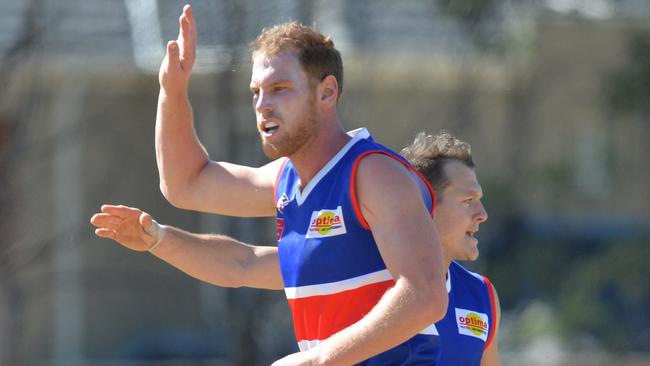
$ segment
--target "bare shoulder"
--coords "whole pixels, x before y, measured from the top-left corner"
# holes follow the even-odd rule
[[[356,179],[378,178],[398,179],[411,179],[410,174],[404,163],[389,155],[381,153],[374,153],[364,157],[359,161],[356,174],[357,174]]]
[[[359,162],[355,178],[356,182],[355,187],[360,207],[364,214],[371,215],[379,210],[384,213],[392,213],[399,214],[410,208],[419,210],[424,207],[416,180],[416,178],[402,162],[393,157],[382,154],[372,154],[365,157]]]
[[[393,157],[383,154],[370,154],[362,159],[358,164],[356,175],[357,185],[362,188],[373,188],[395,192],[416,190],[417,186],[414,180],[414,176],[405,165],[404,163]]]

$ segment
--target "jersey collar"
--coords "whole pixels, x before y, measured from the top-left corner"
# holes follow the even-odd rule
[[[309,194],[323,177],[334,167],[354,144],[363,139],[370,137],[369,131],[365,128],[360,128],[348,132],[348,135],[353,138],[345,144],[338,152],[313,178],[302,191],[299,188],[296,192],[296,202],[299,206],[306,200]]]

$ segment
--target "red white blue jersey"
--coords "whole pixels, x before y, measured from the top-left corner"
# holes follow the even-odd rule
[[[385,154],[401,162],[415,174],[419,174],[402,157],[372,140],[366,130],[360,130],[316,175],[301,191],[299,177],[291,162],[287,160],[280,170],[276,184],[278,251],[286,295],[292,312],[296,337],[300,350],[307,350],[316,346],[323,340],[358,321],[374,307],[387,289],[393,286],[394,282],[382,259],[367,223],[361,214],[356,195],[355,182],[356,170],[361,159],[369,154]],[[423,199],[432,213],[435,197],[429,184],[421,177],[420,182]],[[362,364],[369,365],[394,365],[394,357],[387,362],[373,363],[373,358]],[[398,357],[404,357],[404,352],[397,350]]]
[[[457,263],[452,261],[447,276],[447,287],[449,298],[448,308],[445,317],[428,328],[422,333],[428,333],[433,337],[432,342],[435,346],[434,351],[436,355],[435,361],[429,365],[444,366],[479,366],[485,349],[490,345],[494,334],[496,320],[494,290],[489,280],[485,277],[469,271]]]

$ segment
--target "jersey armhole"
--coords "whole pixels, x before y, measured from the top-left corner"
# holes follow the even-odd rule
[[[493,338],[495,332],[495,328],[498,320],[497,318],[495,304],[495,297],[494,290],[493,286],[489,280],[486,276],[482,276],[486,284],[490,300],[490,304],[492,323],[489,330],[489,334],[484,346],[484,351],[488,348]]]
[[[363,216],[360,208],[356,191],[356,176],[359,162],[368,155],[373,154],[382,154],[392,158],[404,165],[408,169],[419,177],[426,186],[431,198],[431,208],[430,213],[432,216],[435,208],[435,202],[436,198],[435,193],[431,185],[421,173],[408,163],[396,156],[382,150],[371,150],[363,153],[356,158],[351,171],[350,184],[350,188],[349,190],[351,199],[351,203],[358,221],[363,228],[370,231],[369,225]]]
[[[278,202],[276,201],[280,198],[277,197],[277,191],[279,182],[281,177],[283,173],[284,168],[286,164],[289,160],[288,158],[285,158],[280,167],[277,175],[275,180],[274,187],[274,201]]]

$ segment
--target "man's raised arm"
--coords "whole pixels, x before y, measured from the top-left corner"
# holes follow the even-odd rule
[[[160,180],[160,188],[163,194],[170,203],[180,208],[237,216],[275,216],[275,204],[273,194],[273,187],[280,163],[277,161],[260,168],[211,161],[205,149],[200,142],[194,129],[192,110],[188,96],[188,85],[196,54],[196,27],[190,6],[186,5],[179,20],[179,39],[168,42],[166,55],[161,65],[159,74],[160,90],[156,122],[156,155]]]

